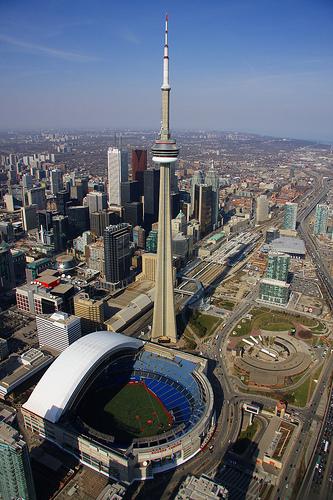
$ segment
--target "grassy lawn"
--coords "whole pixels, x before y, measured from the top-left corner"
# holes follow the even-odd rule
[[[252,316],[251,320],[246,319],[240,321],[233,331],[237,331],[237,336],[242,336],[249,335],[254,330],[259,329],[271,331],[287,331],[295,327],[297,323],[299,323],[311,329],[313,332],[318,331],[318,333],[324,330],[324,325],[316,320],[303,316],[298,317],[281,311],[272,311],[262,308],[261,309],[255,308],[250,312]]]
[[[293,328],[293,324],[287,321],[284,321],[286,322],[280,321],[274,322],[270,320],[265,321],[267,322],[261,322],[259,328],[270,331],[287,331]]]
[[[217,307],[218,307],[231,311],[234,309],[235,304],[232,302],[228,300],[218,300],[216,303]]]
[[[306,405],[308,398],[310,382],[311,382],[311,378],[309,377],[308,377],[303,384],[299,386],[296,390],[292,392],[293,399],[293,403],[298,406],[303,407]]]
[[[284,395],[286,400],[300,407],[304,407],[311,398],[314,391],[315,391],[317,384],[314,380],[318,380],[324,365],[324,363],[322,363],[313,374],[306,379],[304,383],[291,393]]]
[[[317,369],[311,377],[311,385],[309,391],[309,400],[310,400],[317,386],[318,382],[314,382],[314,380],[319,380],[322,370],[324,366],[324,363],[322,363]]]
[[[190,326],[199,337],[203,337],[211,335],[217,326],[221,321],[219,318],[205,314],[195,311],[189,321]]]
[[[237,338],[239,336],[245,336],[250,334],[252,330],[252,320],[244,319],[240,321],[234,329],[233,331],[237,332],[236,334]]]
[[[251,442],[258,429],[258,424],[256,420],[254,418],[252,425],[248,426],[247,429],[244,430],[240,432],[238,440],[239,439],[249,439]]]
[[[156,435],[169,429],[172,424],[172,418],[160,400],[148,391],[143,383],[129,383],[120,388],[109,387],[92,392],[81,409],[83,420],[101,432],[113,435],[120,441],[126,441],[133,437],[146,437]]]
[[[296,384],[304,375],[305,374],[298,374],[300,375],[296,375],[292,377],[292,384]]]

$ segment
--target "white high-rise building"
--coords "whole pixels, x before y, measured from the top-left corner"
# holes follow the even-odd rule
[[[57,169],[53,169],[50,173],[51,191],[53,195],[56,195],[59,191],[63,190],[63,175],[61,170]]]
[[[50,315],[42,315],[36,316],[37,331],[39,344],[40,347],[51,348],[61,352],[65,350],[68,346],[77,340],[81,337],[81,325],[80,318],[63,312],[58,311]]]
[[[108,184],[109,204],[114,205],[121,206],[121,182],[126,182],[128,179],[128,152],[111,146],[108,150]]]
[[[269,202],[266,195],[259,195],[256,202],[256,223],[258,224],[267,220],[268,220],[269,216]]]
[[[103,192],[93,191],[89,193],[88,193],[86,197],[86,201],[89,209],[89,213],[99,212],[105,210],[107,207],[107,198],[106,193]]]
[[[4,195],[3,199],[5,203],[6,207],[6,210],[9,212],[14,212],[15,210],[14,197],[12,194],[8,194],[8,193]]]

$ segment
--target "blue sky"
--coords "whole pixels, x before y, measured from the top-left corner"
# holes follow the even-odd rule
[[[333,141],[333,0],[125,0],[118,2],[111,0],[0,0],[0,91],[1,95],[0,128],[61,127],[160,128],[160,88],[162,76],[163,25],[165,12],[169,13],[172,101],[172,129],[205,129],[246,131],[274,135]]]

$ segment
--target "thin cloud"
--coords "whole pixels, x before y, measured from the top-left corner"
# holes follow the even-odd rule
[[[6,44],[16,47],[18,47],[26,51],[33,53],[39,53],[69,61],[84,62],[91,62],[99,60],[99,58],[74,52],[61,50],[21,40],[2,34],[0,34],[0,40]]]
[[[141,41],[138,36],[127,28],[123,28],[119,35],[125,41],[135,45],[139,45],[141,42]]]

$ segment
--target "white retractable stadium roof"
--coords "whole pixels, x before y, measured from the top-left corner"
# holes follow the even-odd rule
[[[47,370],[35,388],[30,397],[22,407],[49,421],[54,423],[58,421],[63,413],[70,405],[89,377],[102,362],[112,354],[125,349],[130,349],[137,350],[143,345],[143,341],[117,333],[113,333],[105,331],[100,331],[84,336],[72,344],[64,351],[59,356]]]

